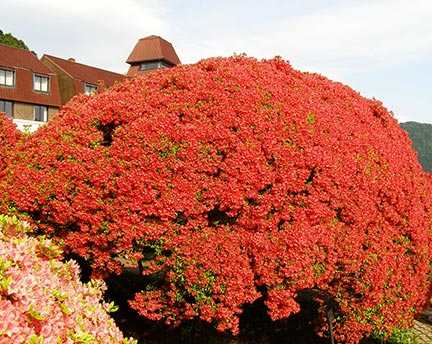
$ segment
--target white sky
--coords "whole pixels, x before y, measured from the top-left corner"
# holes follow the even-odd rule
[[[209,2],[198,0],[76,0],[72,1],[54,0],[0,0],[0,29],[21,39],[40,57],[45,53],[63,58],[74,57],[78,62],[122,73],[127,72],[128,66],[125,62],[138,39],[150,35],[159,35],[172,43],[182,63],[193,63],[203,58],[217,56],[229,56],[236,52],[259,58],[271,58],[278,55],[287,60],[297,69],[319,73],[330,78],[347,84],[367,97],[380,99],[400,122],[413,121],[432,124],[432,1],[426,0],[223,0]]]

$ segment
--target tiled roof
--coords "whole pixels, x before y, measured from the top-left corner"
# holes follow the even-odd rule
[[[45,74],[52,74],[53,72],[47,67],[30,51],[18,48],[11,47],[6,45],[0,44],[0,66],[7,67],[12,69],[19,68],[24,68],[29,69],[36,73]]]
[[[73,78],[80,80],[86,83],[91,84],[97,85],[102,80],[106,86],[113,86],[116,81],[120,82],[125,80],[125,76],[121,74],[86,65],[77,62],[73,59],[63,59],[45,54],[43,57],[49,60]]]
[[[26,50],[11,47],[0,44],[0,68],[3,67],[15,70],[15,86],[11,87],[4,86],[0,86],[0,99],[48,106],[59,107],[61,106],[58,84],[56,75],[47,67],[32,53]],[[34,73],[50,77],[49,93],[35,91],[33,84],[33,75]]]
[[[146,61],[163,60],[167,61],[172,64],[176,65],[181,63],[172,45],[167,41],[158,36],[153,35],[140,39],[129,56],[126,62],[130,64],[138,63]]]

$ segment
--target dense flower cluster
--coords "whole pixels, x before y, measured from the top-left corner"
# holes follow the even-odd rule
[[[139,294],[131,304],[144,316],[173,323],[197,317],[213,323],[221,330],[238,331],[238,318],[243,306],[263,296],[272,319],[282,319],[299,310],[295,297],[300,290],[317,289],[337,305],[335,330],[339,339],[352,344],[373,330],[387,333],[395,326],[406,326],[426,300],[429,287],[430,266],[430,190],[407,135],[380,102],[364,98],[350,88],[317,75],[297,71],[280,58],[262,61],[242,56],[204,60],[196,64],[180,66],[121,84],[102,94],[75,98],[46,126],[27,139],[0,185],[0,194],[3,204],[27,213],[43,234],[61,239],[67,249],[89,260],[96,275],[120,269],[116,257],[128,254],[131,259],[144,259],[145,273],[160,277],[158,283]]]
[[[12,119],[7,117],[2,113],[0,111],[0,173],[8,163],[8,159],[10,155],[11,148],[12,150],[18,142],[22,139],[22,133],[18,130],[16,126],[12,121]]]
[[[124,339],[121,332],[107,313],[114,310],[114,304],[100,303],[103,291],[105,287],[103,282],[92,281],[87,284],[82,284],[79,280],[79,267],[74,261],[63,263],[57,259],[62,255],[60,249],[49,240],[42,238],[38,239],[29,237],[24,233],[29,229],[16,219],[0,216],[0,343],[42,343],[46,344],[69,343],[133,343],[132,339]]]

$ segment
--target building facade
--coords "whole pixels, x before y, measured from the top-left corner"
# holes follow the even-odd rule
[[[24,130],[33,131],[48,121],[53,115],[57,113],[61,105],[58,83],[56,75],[52,70],[47,67],[30,51],[0,44],[0,112],[4,112],[7,116],[13,118],[19,129]]]
[[[171,43],[158,36],[152,35],[139,40],[130,54],[126,62],[131,66],[125,75],[78,63],[73,58],[65,59],[45,54],[39,60],[35,54],[27,50],[0,44],[0,110],[13,120],[20,130],[32,132],[48,121],[74,96],[82,93],[91,94],[109,88],[118,82],[141,75],[147,74],[158,69],[171,68],[181,63]]]
[[[116,83],[124,81],[126,76],[98,68],[78,63],[73,58],[65,59],[44,54],[40,61],[53,71],[55,72],[58,80],[61,100],[61,104],[64,105],[74,96],[81,93],[92,94],[96,92],[112,86]]]

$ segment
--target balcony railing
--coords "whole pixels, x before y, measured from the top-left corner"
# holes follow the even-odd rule
[[[31,133],[35,131],[41,126],[47,123],[45,122],[37,121],[18,119],[13,119],[13,121],[17,126],[18,129],[23,132],[27,133]]]

